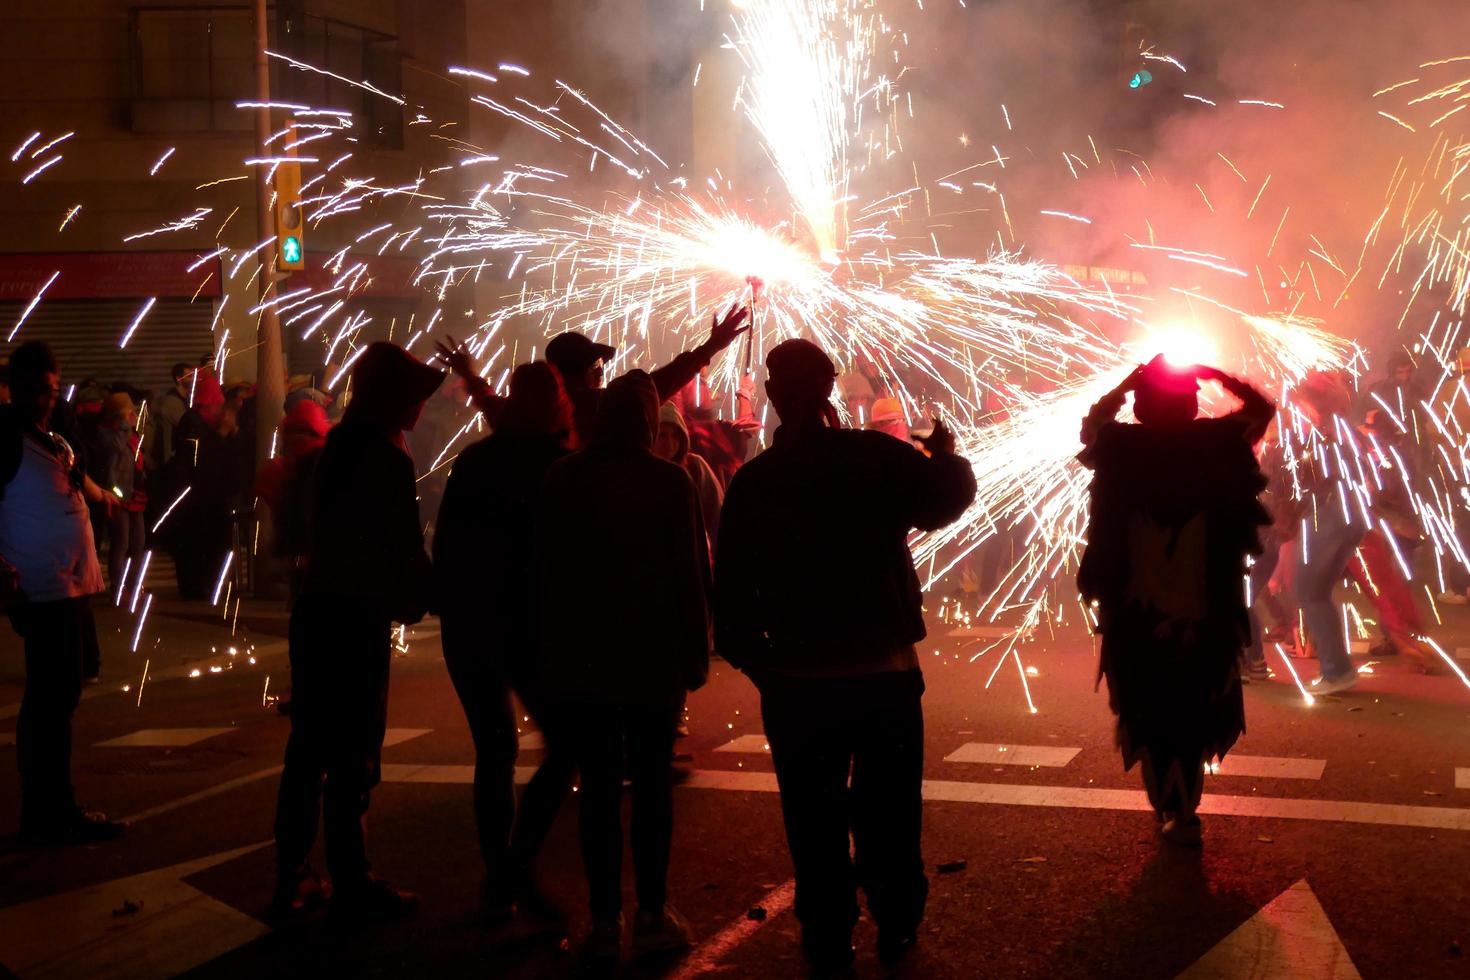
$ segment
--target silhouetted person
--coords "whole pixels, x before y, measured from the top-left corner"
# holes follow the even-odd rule
[[[879,932],[879,955],[891,963],[913,945],[928,893],[920,846],[924,685],[915,644],[925,636],[920,586],[905,539],[913,528],[938,529],[958,519],[973,499],[977,485],[969,463],[954,453],[953,434],[940,422],[924,441],[931,455],[881,432],[839,429],[830,400],[838,372],[826,354],[806,340],[788,340],[769,352],[767,394],[781,421],[770,448],[736,472],[726,495],[716,555],[716,647],[725,658],[748,675],[760,691],[765,730],[775,767],[796,881],[796,907],[805,955],[818,971],[843,967],[853,960],[851,934],[859,915],[854,885],[862,885]],[[856,865],[849,856],[849,832],[855,845]]]
[[[1196,814],[1207,760],[1223,757],[1245,729],[1239,659],[1252,634],[1245,593],[1246,555],[1260,553],[1258,531],[1271,520],[1257,498],[1266,485],[1252,450],[1274,416],[1274,405],[1245,382],[1208,367],[1173,368],[1160,357],[1141,367],[1095,404],[1083,423],[1081,463],[1093,470],[1088,544],[1077,577],[1082,598],[1094,603],[1101,640],[1100,675],[1108,680],[1110,706],[1118,717],[1116,735],[1126,769],[1141,764],[1144,785],[1166,840],[1198,847],[1201,828]],[[1217,381],[1243,405],[1220,418],[1197,418],[1199,379]],[[1131,390],[1136,425],[1114,420]]]
[[[436,522],[433,552],[445,661],[469,723],[476,750],[474,789],[475,813],[486,873],[484,897],[493,917],[506,917],[518,906],[522,912],[545,913],[551,911],[535,882],[534,863],[559,808],[570,791],[575,764],[550,713],[537,643],[533,565],[534,524],[543,481],[549,466],[569,453],[566,444],[572,424],[570,404],[555,368],[544,361],[520,365],[511,375],[509,396],[491,436],[466,448],[455,461]],[[518,814],[513,783],[519,741],[513,691],[543,734],[546,758],[525,788]]]
[[[201,369],[192,380],[194,401],[173,429],[174,452],[168,464],[170,489],[166,506],[178,502],[159,530],[174,559],[180,599],[188,600],[210,599],[219,583],[225,560],[232,548],[233,504],[242,481],[240,437],[236,420],[216,379]]]
[[[603,389],[605,366],[617,354],[614,346],[597,342],[576,331],[567,331],[552,338],[545,350],[546,359],[557,368],[573,406],[574,447],[584,447],[590,442]],[[698,376],[700,371],[750,327],[743,325],[749,314],[748,308],[732,306],[722,318],[712,315],[710,335],[704,343],[679,355],[668,364],[648,373],[656,387],[660,404],[670,399]],[[491,425],[495,424],[504,402],[479,375],[469,354],[451,336],[437,345],[438,359],[463,380],[477,408]]]
[[[1335,465],[1338,421],[1349,409],[1349,380],[1345,372],[1310,371],[1293,390],[1293,402],[1302,422],[1293,483],[1301,488],[1294,523],[1299,529],[1293,555],[1291,581],[1305,637],[1319,664],[1319,675],[1310,682],[1311,691],[1322,694],[1340,693],[1355,686],[1358,675],[1352,663],[1333,590],[1345,578],[1370,526],[1360,514],[1358,498],[1345,488]]]
[[[92,626],[89,599],[103,587],[87,505],[89,499],[110,509],[115,505],[85,474],[69,443],[48,426],[60,394],[58,366],[51,349],[42,342],[29,342],[12,352],[8,369],[12,402],[0,409],[0,588],[14,629],[24,640],[26,684],[17,722],[16,744],[21,786],[21,831],[24,836],[44,843],[82,843],[115,839],[123,834],[123,825],[76,804],[70,773],[72,716],[80,700],[84,669],[84,649]]]
[[[280,425],[279,453],[262,466],[256,482],[256,493],[267,503],[272,523],[272,542],[275,555],[289,566],[287,610],[293,606],[305,583],[306,564],[310,543],[310,521],[315,472],[330,427],[325,410],[321,405],[308,399],[299,399],[288,408]]]
[[[101,489],[112,492],[118,502],[111,515],[108,568],[108,586],[112,600],[119,603],[125,575],[140,571],[145,549],[144,513],[148,500],[136,426],[137,416],[133,401],[125,391],[109,395],[102,411],[102,420],[95,437],[93,465]]]
[[[546,474],[537,524],[538,607],[548,689],[568,727],[581,776],[580,842],[589,887],[592,927],[586,951],[597,957],[617,957],[622,929],[620,873],[622,864],[621,793],[625,757],[632,788],[632,847],[638,905],[634,926],[634,948],[639,951],[681,948],[691,943],[688,925],[665,901],[672,828],[672,755],[679,706],[685,693],[701,686],[707,677],[710,642],[707,611],[708,555],[694,490],[683,468],[655,457],[650,451],[658,423],[659,392],[649,374],[634,370],[612,382],[600,400],[595,434],[588,447],[554,464]]]
[[[723,502],[723,485],[709,463],[700,455],[691,450],[689,427],[679,409],[672,403],[664,403],[660,408],[658,430],[653,447],[654,455],[684,467],[695,488],[707,537],[712,544],[717,539],[720,512]]]
[[[323,888],[306,863],[316,835],[319,802],[324,819],[327,867],[332,877],[332,913],[358,919],[385,919],[410,914],[418,898],[372,875],[365,851],[364,824],[371,789],[378,783],[386,718],[392,622],[416,623],[427,611],[432,570],[424,548],[415,493],[415,465],[403,447],[403,432],[414,426],[426,400],[436,391],[444,376],[389,342],[371,343],[353,367],[354,397],[341,422],[332,430],[318,462],[305,585],[291,615],[292,729],[286,749],[275,824],[278,874],[274,908],[278,916],[295,913],[323,895]]]

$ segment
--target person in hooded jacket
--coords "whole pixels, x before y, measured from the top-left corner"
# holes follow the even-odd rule
[[[403,433],[415,425],[425,403],[444,378],[393,343],[375,342],[367,347],[353,367],[354,397],[341,422],[331,431],[317,463],[305,581],[291,616],[289,643],[293,704],[275,820],[277,884],[272,910],[281,918],[297,914],[329,892],[306,864],[316,836],[319,808],[324,820],[332,915],[355,920],[385,920],[413,913],[418,898],[373,875],[365,850],[364,824],[371,790],[378,782],[386,720],[392,623],[416,624],[427,612],[432,569],[424,547],[416,497],[414,463],[404,448]]]
[[[551,715],[536,643],[535,588],[527,571],[533,563],[534,522],[543,479],[553,463],[567,455],[572,420],[570,403],[555,368],[543,361],[519,365],[511,374],[509,396],[492,435],[461,451],[448,478],[435,529],[433,552],[445,662],[469,723],[476,750],[474,785],[475,815],[486,873],[484,897],[492,916],[503,919],[515,911],[545,913],[551,910],[535,883],[534,861],[571,786],[576,765]],[[513,692],[541,730],[547,754],[526,787],[517,812],[513,772],[519,747]]]
[[[593,924],[586,951],[596,957],[617,957],[622,935],[621,885],[622,841],[620,806],[625,754],[632,791],[632,846],[638,904],[632,939],[637,951],[683,948],[692,942],[688,925],[665,901],[672,831],[672,762],[675,727],[682,697],[706,681],[710,643],[707,609],[708,559],[698,500],[685,470],[652,454],[660,394],[651,376],[634,370],[612,382],[600,400],[594,437],[587,448],[551,465],[543,485],[537,521],[537,606],[547,688],[567,723],[581,777],[580,842],[589,888]]]
[[[724,495],[723,486],[709,463],[700,455],[691,451],[689,429],[678,407],[671,403],[664,403],[659,409],[659,426],[653,449],[655,455],[683,467],[694,485],[707,537],[711,544],[717,539],[720,512]]]
[[[920,845],[924,684],[915,644],[925,637],[921,590],[906,540],[912,528],[939,529],[958,519],[974,498],[977,484],[969,462],[955,453],[953,434],[939,420],[924,441],[930,455],[884,433],[841,429],[830,401],[838,374],[832,361],[815,343],[795,338],[772,348],[767,357],[767,394],[781,421],[771,447],[737,471],[727,491],[716,552],[716,649],[758,687],[796,880],[795,912],[801,925],[803,952],[817,971],[845,969],[853,960],[852,932],[859,916],[855,885],[861,884],[878,931],[879,954],[887,963],[901,958],[915,942],[928,891]]]

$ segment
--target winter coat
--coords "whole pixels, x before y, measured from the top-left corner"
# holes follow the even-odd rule
[[[882,433],[826,428],[798,435],[784,427],[776,431],[773,446],[737,471],[727,491],[716,552],[716,635],[718,651],[735,666],[756,676],[769,671],[808,675],[865,673],[925,637],[920,586],[906,542],[912,528],[934,530],[956,521],[975,497],[976,481],[969,462],[952,453],[926,456],[912,446]]]
[[[600,399],[595,437],[589,447],[553,464],[547,473],[538,510],[536,569],[540,640],[549,692],[564,701],[624,704],[670,705],[706,680],[710,642],[707,602],[708,564],[705,537],[692,484],[681,467],[654,457],[651,448],[657,424],[658,390],[649,375],[636,370],[613,381]]]
[[[353,419],[350,414],[329,434],[316,466],[310,525],[311,537],[303,595],[323,595],[351,599],[384,612],[391,619],[406,623],[418,622],[428,610],[432,569],[424,547],[417,503],[414,464],[389,427],[366,418]]]
[[[558,437],[535,432],[499,432],[461,451],[450,473],[436,522],[433,546],[437,607],[443,616],[468,615],[485,622],[487,646],[521,655],[533,652],[535,631],[535,587],[531,576],[536,510],[544,478],[552,464],[568,454]]]

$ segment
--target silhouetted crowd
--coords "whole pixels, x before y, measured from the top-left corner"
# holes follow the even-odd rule
[[[49,842],[112,839],[124,828],[77,803],[69,780],[70,720],[96,651],[92,597],[124,604],[151,534],[173,551],[184,599],[219,591],[242,499],[257,493],[270,511],[272,551],[289,569],[291,720],[275,820],[277,880],[272,913],[285,922],[325,905],[333,917],[376,922],[412,914],[418,897],[374,875],[365,848],[365,822],[385,736],[393,626],[440,616],[444,657],[476,749],[473,794],[488,911],[495,920],[560,916],[538,885],[537,857],[574,782],[579,784],[579,843],[590,896],[589,956],[616,959],[624,943],[622,795],[629,784],[636,905],[631,932],[635,952],[685,949],[694,937],[666,893],[673,825],[674,748],[688,693],[703,686],[715,651],[757,687],[794,868],[803,953],[819,972],[849,965],[861,887],[878,928],[879,957],[892,964],[915,943],[929,890],[920,848],[924,681],[916,647],[926,632],[908,536],[958,521],[976,496],[975,474],[942,421],[914,439],[896,398],[867,398],[868,429],[843,428],[832,402],[840,378],[831,357],[805,339],[782,342],[765,357],[767,399],[780,421],[769,447],[748,461],[754,383],[739,385],[734,422],[719,419],[705,379],[710,361],[742,335],[748,310],[731,308],[700,345],[653,371],[630,370],[603,384],[617,350],[572,331],[553,338],[543,360],[517,365],[500,395],[452,338],[438,352],[492,433],[460,451],[441,494],[430,555],[420,517],[421,493],[408,439],[447,373],[388,342],[371,343],[355,359],[345,408],[309,383],[294,385],[270,461],[255,474],[251,392],[221,384],[207,364],[176,366],[173,388],[151,401],[121,385],[62,400],[57,362],[43,343],[22,345],[9,360],[10,403],[0,409],[0,562],[11,620],[25,642],[28,681],[18,729],[24,832]],[[1090,525],[1077,583],[1102,637],[1099,678],[1106,679],[1124,765],[1138,766],[1165,840],[1197,846],[1204,763],[1224,756],[1245,728],[1241,686],[1261,664],[1260,626],[1253,608],[1282,553],[1281,468],[1261,444],[1276,407],[1247,383],[1212,368],[1175,368],[1160,358],[1140,367],[1094,406],[1083,423],[1081,463],[1092,470]],[[1316,531],[1314,560],[1302,553],[1294,589],[1311,634],[1341,634],[1316,624],[1349,560],[1375,554],[1349,518]],[[517,702],[544,736],[545,758],[516,800]],[[1239,405],[1218,418],[1199,418],[1199,383],[1216,381]],[[1302,403],[1331,413],[1335,388],[1320,380],[1303,386]],[[1318,650],[1325,686],[1337,690],[1346,651]],[[321,826],[328,876],[308,864]],[[150,453],[137,406],[154,403]],[[1390,637],[1415,635],[1415,623],[1384,619]],[[94,541],[110,540],[105,584]]]

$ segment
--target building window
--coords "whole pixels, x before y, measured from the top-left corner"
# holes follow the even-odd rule
[[[346,79],[367,82],[387,93],[398,95],[402,93],[402,62],[396,38],[353,25],[312,15],[302,18],[300,32],[288,41],[290,56]],[[349,110],[354,116],[354,133],[364,145],[384,149],[402,149],[404,124],[403,106],[359,87],[319,73],[288,70],[278,73],[283,91],[291,101],[324,108]]]
[[[253,129],[253,115],[236,107],[237,102],[251,100],[255,95],[254,28],[250,8],[239,5],[191,8],[139,7],[132,11],[134,96],[132,103],[132,128],[139,132],[244,132]],[[402,89],[401,58],[396,38],[342,22],[307,15],[284,27],[272,18],[272,48],[346,79],[367,81],[383,91],[397,95]],[[272,92],[275,99],[352,112],[355,134],[364,146],[401,150],[404,126],[403,106],[324,74],[294,70],[277,63],[272,70]]]
[[[132,13],[134,97],[132,104],[132,128],[139,132],[246,131],[253,125],[249,115],[235,108],[235,103],[249,98],[254,90],[254,29],[248,7],[222,7],[214,8],[135,8]]]

